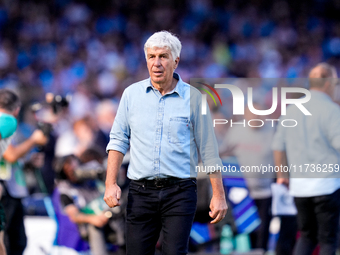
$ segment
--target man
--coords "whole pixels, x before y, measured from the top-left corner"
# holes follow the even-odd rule
[[[57,192],[59,195],[58,201],[60,208],[68,217],[71,222],[78,224],[83,231],[77,231],[77,233],[72,233],[73,238],[68,239],[62,236],[63,234],[68,236],[69,230],[71,228],[68,222],[63,221],[59,227],[60,231],[57,238],[61,245],[72,248],[78,251],[83,251],[83,241],[78,239],[78,232],[82,232],[88,239],[92,255],[106,255],[108,254],[105,241],[104,228],[107,224],[109,219],[102,211],[101,204],[100,202],[104,203],[102,199],[98,200],[102,195],[99,188],[103,183],[99,180],[81,180],[77,177],[75,172],[80,166],[80,161],[75,155],[69,155],[57,159],[55,168],[57,172],[56,183]]]
[[[3,154],[9,145],[11,137],[15,131],[17,126],[17,122],[15,117],[17,116],[20,110],[20,106],[21,104],[18,96],[11,91],[3,88],[0,92],[0,160]],[[5,213],[1,203],[0,204],[0,254],[6,254],[6,250],[3,242],[4,238],[5,220]],[[6,172],[7,169],[1,169],[1,175],[5,175],[11,174]],[[2,194],[3,190],[1,183],[0,186],[0,199]]]
[[[288,107],[286,119],[295,119],[299,124],[293,128],[286,128],[279,125],[274,138],[273,148],[276,166],[291,165],[296,167],[299,171],[290,173],[290,180],[280,172],[277,182],[289,185],[290,192],[294,197],[298,213],[297,218],[301,236],[295,247],[294,254],[299,255],[311,255],[318,242],[320,246],[320,255],[330,255],[335,254],[339,221],[340,203],[340,179],[336,178],[339,174],[331,167],[340,165],[340,107],[331,100],[337,80],[337,76],[335,68],[325,63],[321,63],[312,69],[309,76],[311,100],[303,105],[313,116],[307,116],[294,106]],[[325,172],[312,169],[322,165]],[[300,166],[303,167],[300,173]]]
[[[273,128],[267,125],[260,127],[254,127],[237,125],[228,129],[224,142],[220,149],[220,156],[229,156],[230,154],[236,156],[237,159],[240,166],[249,166],[249,167],[262,165],[273,165],[274,161],[271,145],[274,134]],[[243,177],[245,178],[250,195],[254,200],[261,222],[260,226],[257,229],[250,233],[250,237],[252,248],[262,249],[266,252],[269,236],[269,227],[272,216],[271,213],[271,200],[272,202],[271,185],[275,177],[275,173],[270,173],[263,175],[263,173],[249,172],[251,173],[243,172]],[[247,107],[244,117],[247,122],[253,119],[263,119],[263,117],[252,113]],[[258,103],[254,103],[253,106],[257,109],[263,110],[264,106]]]
[[[198,162],[197,147],[204,165],[209,166],[223,165],[218,155],[217,144],[211,120],[210,114],[201,115],[201,93],[182,81],[179,75],[173,71],[178,67],[181,44],[177,37],[163,30],[152,35],[145,44],[144,49],[150,78],[134,84],[130,86],[124,91],[110,135],[110,141],[107,147],[109,153],[104,201],[111,207],[119,205],[121,191],[116,182],[117,174],[122,162],[123,157],[130,145],[131,160],[128,170],[128,176],[131,180],[128,198],[126,227],[127,245],[127,254],[135,255],[142,254],[154,254],[157,241],[161,230],[163,235],[162,252],[169,255],[180,254],[187,254],[188,240],[196,208],[197,198],[196,194],[195,167]],[[210,205],[210,210],[211,223],[217,223],[225,217],[227,207],[220,173],[214,172],[210,177],[213,193]]]
[[[15,255],[22,255],[25,249],[27,242],[27,238],[25,233],[24,220],[24,210],[21,199],[29,195],[23,170],[23,163],[19,160],[24,157],[34,146],[38,145],[42,146],[47,143],[48,139],[40,129],[38,129],[33,132],[31,136],[23,140],[19,138],[20,132],[17,131],[3,155],[1,162],[11,172],[4,182],[5,191],[1,199],[1,203],[3,204],[6,217],[5,236],[5,244],[8,254]],[[42,156],[37,154],[31,156],[37,156]]]

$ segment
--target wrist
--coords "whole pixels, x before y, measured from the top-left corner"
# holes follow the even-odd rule
[[[107,187],[114,185],[117,185],[117,181],[115,180],[109,180],[111,181],[106,180],[105,185]]]

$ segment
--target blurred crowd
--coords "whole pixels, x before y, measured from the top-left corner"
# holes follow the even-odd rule
[[[192,77],[258,77],[267,78],[290,77],[306,77],[309,69],[316,64],[326,59],[340,69],[340,28],[337,16],[340,6],[337,1],[327,0],[303,1],[220,1],[216,0],[158,1],[80,1],[60,0],[38,1],[17,1],[4,0],[0,6],[0,86],[18,88],[23,94],[24,104],[41,99],[46,92],[64,95],[68,93],[74,94],[71,106],[71,114],[73,118],[78,119],[86,115],[97,101],[104,98],[113,98],[117,100],[126,86],[147,76],[143,48],[146,38],[155,31],[165,29],[179,35],[183,46],[178,72],[187,83]]]

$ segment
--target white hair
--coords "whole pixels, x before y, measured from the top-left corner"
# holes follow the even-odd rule
[[[151,37],[149,37],[144,46],[144,51],[146,59],[147,57],[147,49],[156,47],[159,48],[167,47],[171,52],[172,56],[174,60],[178,57],[180,56],[181,49],[182,47],[181,43],[177,37],[173,34],[167,31],[162,31],[154,33]]]

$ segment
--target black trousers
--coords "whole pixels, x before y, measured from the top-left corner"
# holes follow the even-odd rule
[[[13,198],[7,194],[2,197],[1,201],[3,205],[5,212],[6,219],[4,241],[8,255],[22,255],[25,249],[27,242],[27,238],[25,233],[24,220],[24,209],[22,204],[21,199]]]
[[[131,181],[129,189],[127,209],[126,230],[126,246],[128,255],[154,255],[157,241],[161,231],[163,236],[162,245],[162,255],[183,255],[188,253],[188,244],[191,228],[195,213],[197,201],[196,188],[196,181],[192,180],[185,180],[169,187],[159,188],[150,187]]]
[[[280,216],[281,224],[280,231],[275,250],[276,254],[277,255],[292,255],[296,241],[297,229],[297,216],[293,215],[283,215],[285,216]]]
[[[319,255],[335,255],[337,246],[337,236],[339,223],[340,203],[340,188],[336,191],[329,195],[310,197],[296,197],[294,198],[298,213],[298,224],[301,236],[297,242],[294,252],[297,255],[311,255],[318,242],[320,246],[320,251]]]
[[[272,217],[271,211],[272,197],[268,198],[262,199],[254,199],[255,205],[256,205],[258,209],[258,213],[261,220],[261,223],[259,227],[254,231],[250,234],[251,244],[252,244],[252,248],[260,248],[266,251],[267,251],[267,247],[269,235],[269,228]]]

